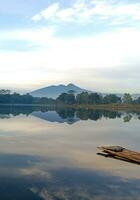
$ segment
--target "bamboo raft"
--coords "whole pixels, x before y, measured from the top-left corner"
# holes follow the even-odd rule
[[[101,155],[107,156],[122,160],[129,162],[133,162],[139,164],[140,164],[140,153],[138,152],[137,152],[127,149],[124,148],[119,146],[109,146],[105,147],[101,146],[102,147],[96,147],[99,149],[104,153],[106,154],[102,154],[98,153]]]

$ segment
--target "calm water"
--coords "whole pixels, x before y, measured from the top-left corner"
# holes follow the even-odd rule
[[[96,147],[102,145],[120,145],[140,152],[140,113],[100,111],[80,110],[75,110],[71,109],[67,110],[62,109],[56,110],[51,110],[28,107],[0,107],[0,200],[76,200],[125,200],[140,200],[140,165],[130,163],[110,158],[97,155],[98,151]]]

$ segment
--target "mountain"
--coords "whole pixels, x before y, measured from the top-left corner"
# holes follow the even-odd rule
[[[79,121],[79,118],[75,116],[73,117],[69,117],[63,118],[55,111],[51,111],[43,112],[39,111],[35,111],[30,115],[32,115],[43,120],[49,121],[50,122],[65,123],[71,124],[75,123]]]
[[[41,97],[56,98],[62,93],[67,92],[71,90],[75,91],[76,94],[80,93],[84,91],[90,92],[88,90],[84,89],[81,88],[71,83],[67,85],[54,85],[43,88],[30,92],[30,94],[34,97]]]
[[[67,85],[59,84],[61,85],[53,85],[46,87],[35,90],[29,93],[34,97],[45,97],[52,98],[56,99],[61,93],[67,92],[71,90],[75,91],[75,95],[76,94],[83,92],[86,92],[84,91],[91,93],[89,92],[93,92],[95,91],[91,91],[84,89],[83,89],[71,83]],[[138,99],[136,98],[140,97],[140,94],[131,94],[133,98],[134,99]],[[122,98],[123,96],[123,94],[119,93],[117,94],[116,92],[116,95]],[[108,94],[112,94],[110,93],[100,93],[100,92],[98,93],[104,96]]]

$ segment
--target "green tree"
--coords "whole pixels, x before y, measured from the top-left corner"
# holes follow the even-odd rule
[[[62,95],[61,93],[57,99],[57,101],[63,103],[67,103],[67,93],[62,93]]]
[[[123,96],[123,99],[122,100],[124,104],[132,104],[133,102],[133,100],[130,94],[129,93],[125,93]]]
[[[83,92],[81,93],[76,96],[76,102],[79,104],[88,104],[88,92]]]
[[[102,96],[97,93],[91,93],[90,95],[89,93],[88,99],[88,103],[91,104],[102,104]]]
[[[113,103],[118,104],[116,103],[121,103],[121,98],[114,94],[108,94],[110,95],[106,95],[103,99],[103,103],[105,104],[109,104]]]
[[[75,104],[75,98],[74,94],[68,94],[67,97],[67,104]]]
[[[62,95],[61,93],[57,99],[57,103],[58,102],[71,105],[71,104],[75,104],[75,98],[74,94],[62,93]]]

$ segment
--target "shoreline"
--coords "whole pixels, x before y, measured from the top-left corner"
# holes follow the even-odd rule
[[[66,108],[83,109],[87,109],[102,110],[106,110],[123,111],[140,111],[140,105],[134,105],[130,104],[132,105],[120,104],[107,104],[91,105],[87,105],[89,104],[84,105],[80,105],[76,104],[72,105],[60,104],[52,104],[54,105],[46,104],[0,104],[0,106],[3,106],[18,107],[22,106],[29,107],[27,106],[32,107],[30,106],[35,107],[45,107],[62,108]]]
[[[92,109],[96,110],[94,109],[101,110],[107,110],[122,111],[140,111],[140,105],[133,105],[117,104],[101,104],[97,105],[71,105],[73,106],[69,105],[66,105],[66,107],[68,107],[80,109]],[[62,107],[64,107],[63,105]]]

